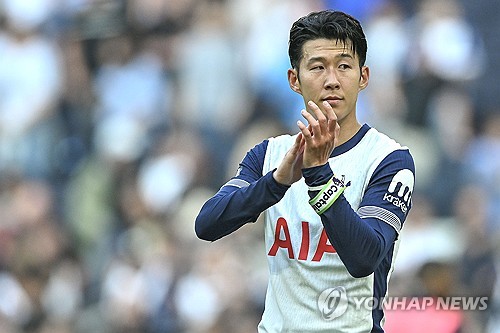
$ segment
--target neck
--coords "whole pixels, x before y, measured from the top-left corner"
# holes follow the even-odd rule
[[[356,120],[356,121],[349,123],[343,124],[339,124],[340,126],[340,131],[338,139],[335,145],[337,146],[342,144],[346,142],[352,138],[359,130],[362,127],[360,123]]]

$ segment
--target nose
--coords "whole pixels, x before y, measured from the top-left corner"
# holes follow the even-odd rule
[[[337,74],[334,69],[330,69],[325,72],[326,73],[324,85],[324,88],[330,90],[339,89],[340,85],[340,83],[338,79]]]

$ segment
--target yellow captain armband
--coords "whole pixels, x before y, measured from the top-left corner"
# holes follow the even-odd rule
[[[345,186],[344,182],[334,177],[332,177],[326,184],[322,186],[319,193],[313,198],[308,202],[318,215],[322,215],[338,198],[344,191],[349,184]]]

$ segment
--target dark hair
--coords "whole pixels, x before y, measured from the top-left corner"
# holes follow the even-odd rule
[[[292,68],[298,69],[301,58],[303,55],[303,47],[304,43],[311,40],[323,38],[340,41],[346,45],[350,40],[352,47],[352,51],[358,55],[360,67],[362,67],[366,61],[367,43],[362,27],[359,21],[353,17],[343,12],[330,10],[323,10],[325,11],[313,12],[298,19],[292,26],[290,30],[289,44],[289,48],[288,52]]]

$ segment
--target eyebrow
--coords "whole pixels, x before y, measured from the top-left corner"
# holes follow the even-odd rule
[[[316,56],[318,57],[313,57],[309,59],[308,59],[307,63],[311,63],[317,61],[325,61],[326,59],[325,57],[321,56]],[[341,53],[337,55],[336,54],[335,58],[348,58],[354,60],[354,58],[351,54],[347,53]]]

